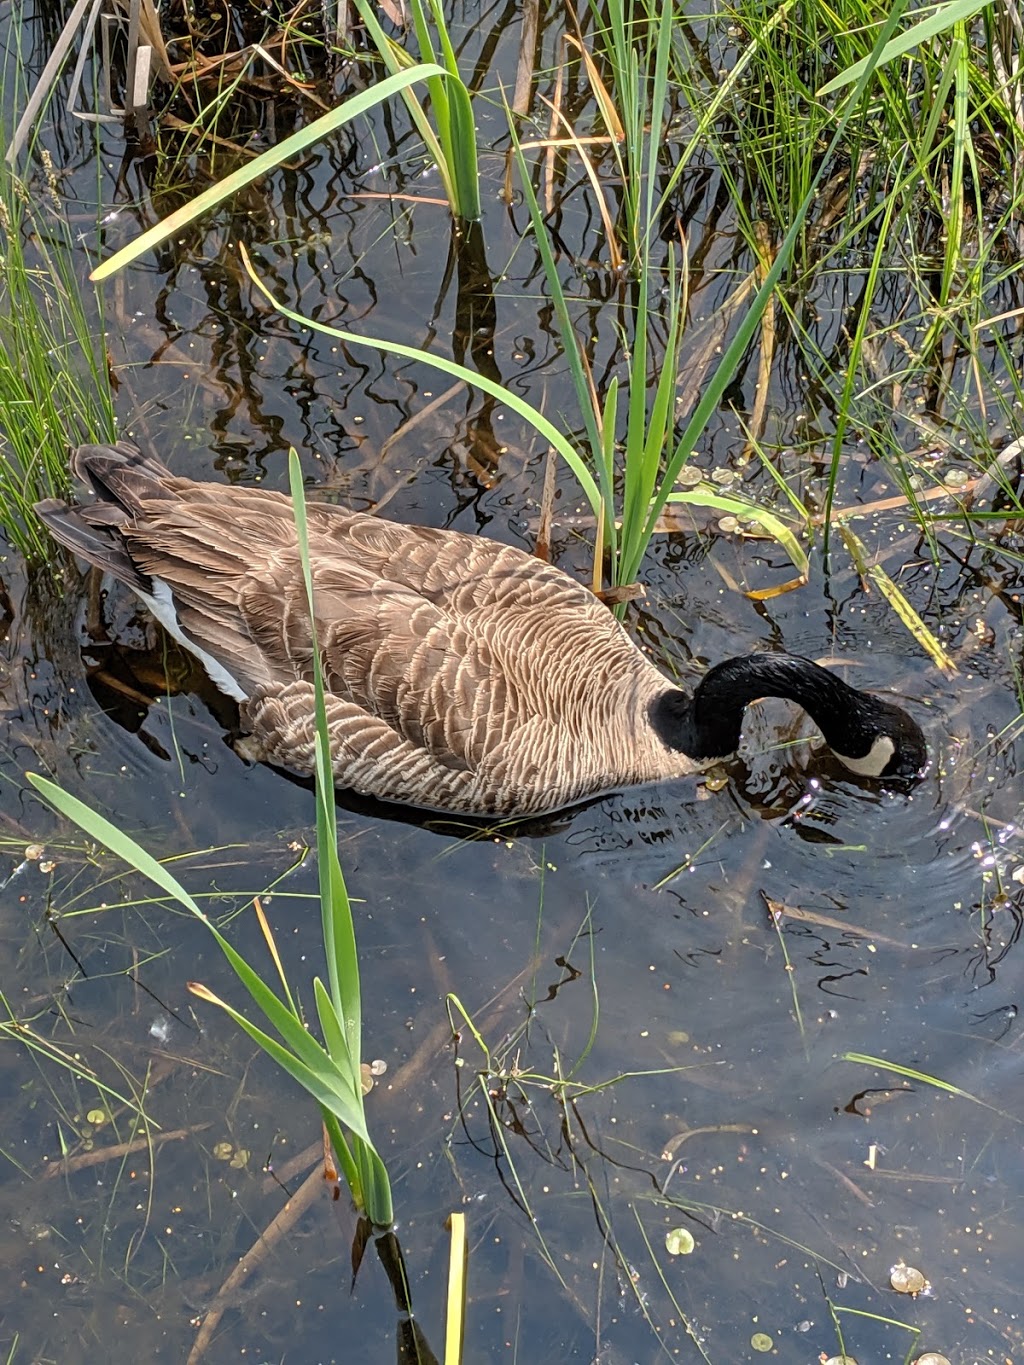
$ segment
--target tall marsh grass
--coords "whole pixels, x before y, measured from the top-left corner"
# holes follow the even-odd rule
[[[637,21],[619,0],[609,0],[606,23],[597,29],[608,80],[597,103],[606,110],[614,92],[616,117],[605,121],[621,128],[622,148],[617,153],[631,283],[631,332],[625,339],[625,363],[602,395],[594,386],[583,344],[575,327],[527,164],[519,153],[524,191],[588,440],[601,495],[597,557],[608,552],[611,587],[628,592],[669,501],[696,503],[749,516],[752,511],[789,552],[802,578],[807,575],[807,557],[793,534],[778,518],[766,523],[764,511],[710,488],[680,489],[676,482],[739,370],[746,352],[775,303],[776,291],[789,267],[833,153],[839,148],[899,17],[895,12],[878,33],[868,66],[863,69],[815,172],[809,176],[782,238],[771,253],[764,252],[742,292],[750,296],[739,323],[681,430],[676,395],[693,387],[679,374],[679,350],[686,310],[686,242],[663,244],[660,231],[662,212],[701,137],[717,118],[720,102],[716,97],[704,109],[696,131],[685,146],[673,145],[667,134],[673,114],[674,28],[677,17],[672,0],[666,0],[646,19]]]
[[[427,0],[429,13],[422,0],[411,0],[411,9],[421,63],[439,66],[446,75],[431,75],[427,81],[436,133],[427,110],[409,86],[401,93],[409,113],[439,171],[453,215],[465,221],[477,221],[481,214],[476,134],[469,92],[461,77],[440,0]],[[413,59],[402,46],[388,37],[377,17],[377,7],[369,0],[353,0],[375,48],[391,74],[412,67]],[[430,25],[436,29],[440,51],[436,51]]]
[[[787,274],[788,286],[776,295],[789,341],[800,351],[809,387],[829,394],[835,412],[823,520],[826,546],[844,451],[855,432],[884,464],[927,535],[930,517],[915,493],[936,474],[907,456],[898,429],[943,446],[942,425],[965,429],[980,472],[992,461],[993,447],[977,411],[999,410],[1009,433],[1016,429],[1012,409],[1019,396],[991,382],[987,351],[1005,344],[1005,305],[992,306],[1017,259],[1024,220],[1015,186],[1024,163],[1020,37],[1004,7],[981,0],[954,0],[922,14],[901,2],[886,15],[861,0],[771,5],[761,0],[736,0],[717,32],[717,57],[730,74],[727,99],[678,44],[673,50],[672,76],[698,120],[713,104],[719,117],[704,124],[751,252],[788,232],[817,185]],[[856,304],[838,345],[823,347],[801,313],[802,301],[828,279],[846,276],[852,267],[859,280]],[[959,392],[953,382],[952,350],[963,356],[966,380]]]
[[[33,502],[60,493],[67,487],[67,444],[115,440],[115,419],[100,307],[90,307],[75,269],[80,252],[73,241],[54,171],[44,151],[39,175],[29,185],[0,162],[0,518],[7,540],[28,559],[40,562],[52,552],[52,544],[32,511]]]

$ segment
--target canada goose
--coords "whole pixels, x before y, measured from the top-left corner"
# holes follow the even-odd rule
[[[855,773],[871,777],[912,777],[927,761],[925,739],[917,723],[891,702],[855,689],[808,659],[761,652],[720,663],[706,674],[692,697],[674,687],[642,654],[606,607],[563,571],[493,539],[393,522],[312,502],[308,515],[317,633],[324,671],[334,777],[338,786],[389,801],[469,815],[510,817],[551,812],[608,790],[692,773],[737,749],[745,705],[767,695],[795,700],[811,714],[835,754]],[[70,464],[97,499],[82,507],[48,499],[36,508],[56,540],[134,590],[169,633],[199,658],[219,688],[237,701],[256,756],[303,774],[313,771],[314,735],[311,634],[290,498],[276,492],[198,482],[173,475],[160,461],[125,443],[79,447]]]

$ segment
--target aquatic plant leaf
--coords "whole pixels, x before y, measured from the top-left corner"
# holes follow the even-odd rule
[[[809,562],[808,555],[791,528],[776,515],[751,502],[713,491],[709,488],[702,486],[695,489],[680,490],[670,493],[667,500],[672,503],[708,507],[736,517],[752,519],[762,526],[785,551],[801,577],[793,586],[799,586],[808,581],[809,573]]]
[[[695,1240],[692,1233],[686,1228],[676,1227],[665,1233],[665,1247],[671,1256],[691,1255],[695,1248]]]
[[[886,43],[877,57],[873,54],[851,65],[816,91],[819,98],[857,81],[871,65],[876,69],[973,16],[993,4],[995,0],[950,0],[937,6],[936,12]]]

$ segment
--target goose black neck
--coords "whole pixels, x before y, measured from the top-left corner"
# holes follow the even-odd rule
[[[852,687],[832,673],[805,658],[779,654],[758,653],[721,662],[705,675],[691,699],[680,691],[666,691],[651,707],[651,722],[664,743],[698,761],[725,756],[737,750],[745,707],[751,702],[771,695],[798,703],[812,716],[832,750],[845,756],[866,753],[877,736],[879,703],[871,696]]]

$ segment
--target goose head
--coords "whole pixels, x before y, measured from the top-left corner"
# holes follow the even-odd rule
[[[899,706],[874,694],[861,691],[812,661],[798,656],[757,653],[724,661],[708,671],[691,698],[682,692],[668,691],[652,705],[651,722],[665,743],[697,761],[723,757],[737,751],[744,709],[753,700],[773,696],[797,702],[812,717],[835,756],[855,775],[877,779],[911,779],[921,774],[929,761],[925,737],[918,723]]]

